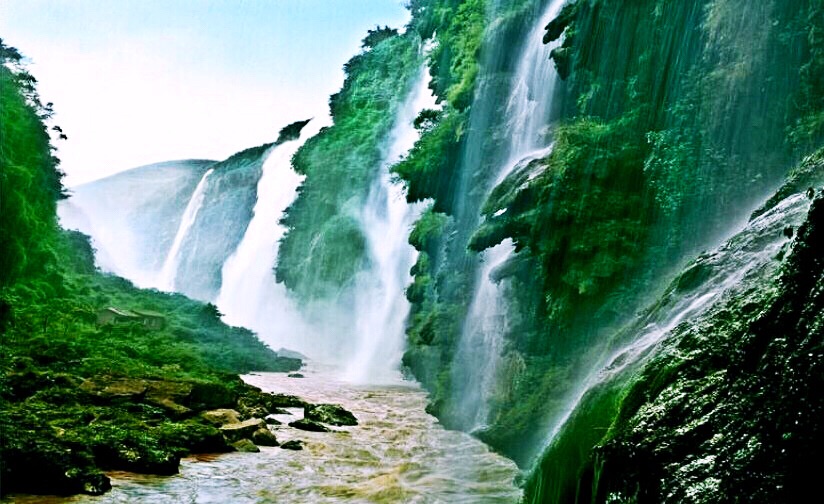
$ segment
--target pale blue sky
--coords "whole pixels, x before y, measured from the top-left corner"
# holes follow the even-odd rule
[[[39,79],[42,99],[55,102],[55,123],[63,127],[70,140],[57,142],[69,186],[143,164],[180,158],[224,158],[239,150],[273,140],[278,129],[289,122],[326,113],[328,96],[339,89],[343,80],[342,64],[358,51],[366,30],[378,24],[401,28],[409,19],[402,0],[0,0],[0,36],[31,59],[30,71]]]

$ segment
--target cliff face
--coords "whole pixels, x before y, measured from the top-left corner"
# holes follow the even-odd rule
[[[544,87],[554,100],[543,119],[548,154],[523,160],[503,181],[491,176],[507,157],[507,138],[516,132],[503,118],[519,85],[515,64],[528,41],[523,39],[552,2],[480,3],[418,2],[413,5],[413,26],[432,29],[439,49],[429,61],[443,107],[408,157],[394,169],[407,182],[411,199],[434,198],[432,206],[414,228],[410,240],[420,251],[408,297],[412,303],[405,363],[433,393],[431,409],[448,426],[470,430],[526,467],[544,449],[550,425],[567,414],[568,402],[609,347],[614,335],[634,321],[636,312],[657,299],[687,260],[731,235],[749,213],[779,186],[792,165],[821,145],[822,7],[817,1],[757,2],[742,0],[708,0],[697,2],[584,0],[568,2],[545,28],[545,42],[560,41],[551,53],[562,82]],[[485,422],[472,422],[461,398],[466,395],[467,362],[461,346],[466,340],[482,273],[496,282],[506,304],[495,331],[503,336],[485,359],[477,382],[484,383]],[[489,248],[511,241],[515,252],[505,262],[488,268]],[[450,93],[459,83],[472,82],[472,93]],[[459,52],[473,47],[470,59]]]

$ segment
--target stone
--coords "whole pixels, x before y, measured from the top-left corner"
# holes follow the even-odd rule
[[[291,378],[304,378],[304,375],[300,373],[291,373],[287,375],[287,376]]]
[[[117,378],[105,376],[84,380],[79,387],[82,391],[101,398],[112,399],[118,399],[118,398],[138,400],[147,392],[148,384],[147,380],[124,378]]]
[[[252,440],[256,445],[261,446],[278,446],[279,444],[276,437],[268,428],[264,427],[259,429],[252,434]]]
[[[263,420],[269,425],[282,425],[282,422],[272,417],[267,417]]]
[[[310,419],[305,418],[298,420],[289,423],[289,426],[302,430],[310,431],[315,432],[330,432],[330,429],[318,422]]]
[[[261,450],[251,441],[249,439],[243,438],[231,444],[236,450],[240,452],[251,453],[257,453]]]
[[[257,418],[253,418],[242,422],[223,425],[220,429],[221,433],[232,443],[241,439],[251,437],[254,432],[261,428],[267,428],[264,420]]]
[[[353,414],[339,405],[333,404],[321,404],[317,405],[304,407],[304,417],[307,419],[336,426],[352,426],[358,424],[357,420]]]
[[[303,450],[303,441],[296,439],[290,440],[281,444],[280,447],[284,449],[293,450]]]
[[[223,408],[225,409],[218,409],[206,411],[200,415],[203,419],[212,424],[218,426],[223,426],[229,424],[236,424],[241,422],[239,414],[236,410]]]
[[[270,394],[268,402],[271,408],[286,408],[291,407],[302,408],[310,405],[305,401],[295,396],[284,394]]]

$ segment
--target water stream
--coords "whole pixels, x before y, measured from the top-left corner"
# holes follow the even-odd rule
[[[196,221],[198,213],[203,204],[205,192],[209,176],[213,173],[213,169],[209,169],[205,173],[194,190],[193,194],[185,209],[178,229],[176,233],[171,247],[161,269],[157,284],[160,289],[172,292],[175,288],[175,279],[180,259],[181,246],[189,231]]]
[[[254,374],[244,377],[246,381],[265,390],[296,394],[313,403],[332,402],[341,404],[355,414],[359,421],[357,426],[335,428],[336,432],[318,433],[297,430],[284,425],[302,415],[302,409],[288,409],[293,415],[276,416],[285,423],[272,428],[280,442],[297,439],[305,442],[303,451],[284,450],[278,447],[261,447],[261,453],[237,453],[191,457],[183,460],[179,475],[166,477],[117,472],[109,473],[114,487],[111,492],[99,497],[79,496],[67,498],[19,497],[17,503],[114,503],[149,502],[159,504],[329,503],[333,502],[372,503],[510,503],[519,501],[522,491],[513,483],[519,472],[513,462],[489,450],[487,446],[465,433],[443,429],[434,418],[424,412],[428,395],[416,385],[406,382],[390,385],[355,385],[339,379],[336,369],[310,365],[302,379],[289,378],[283,373]]]
[[[368,268],[359,274],[355,289],[354,354],[345,370],[345,378],[357,382],[377,383],[395,379],[399,369],[405,341],[405,325],[410,306],[404,292],[412,279],[410,271],[417,258],[417,252],[408,242],[409,234],[423,207],[423,203],[411,204],[407,203],[402,184],[393,182],[389,169],[411,149],[419,136],[419,132],[412,124],[422,109],[436,109],[435,97],[429,88],[429,69],[425,66],[420,69],[410,93],[397,114],[394,127],[390,133],[380,170],[380,175],[373,184],[359,220],[367,242]]]
[[[224,315],[224,321],[232,325],[247,327],[256,332],[263,341],[272,345],[276,348],[284,346],[297,351],[317,354],[310,328],[302,319],[283,285],[276,282],[272,269],[275,264],[279,242],[286,230],[279,221],[285,210],[294,199],[302,179],[292,168],[291,159],[299,147],[320,129],[322,121],[313,121],[302,131],[299,139],[288,141],[273,147],[263,166],[262,174],[257,186],[257,199],[253,212],[253,216],[238,247],[223,265],[221,288],[215,303]]]
[[[490,404],[497,381],[497,372],[509,326],[508,308],[505,281],[495,282],[490,275],[495,268],[507,262],[514,252],[514,246],[509,239],[482,253],[481,267],[455,356],[454,382],[461,385],[456,387],[456,403],[463,419],[463,427],[471,431],[483,428],[489,420]],[[555,18],[566,0],[551,0],[539,20],[528,33],[512,80],[510,96],[506,108],[508,139],[508,159],[495,175],[490,191],[517,167],[548,153],[549,137],[548,126],[557,74],[549,55],[558,42],[548,45],[543,44],[543,33],[546,25]]]
[[[667,338],[682,322],[697,319],[719,302],[724,296],[734,297],[763,278],[780,265],[776,258],[789,241],[782,231],[789,226],[796,228],[803,222],[809,208],[809,199],[803,194],[795,194],[785,199],[773,208],[750,222],[729,240],[710,253],[702,255],[691,267],[704,277],[691,289],[671,287],[660,301],[623,332],[629,337],[617,341],[590,370],[584,378],[576,381],[577,386],[565,399],[566,405],[547,423],[545,444],[548,448],[556,441],[589,392],[597,387],[614,379],[629,379],[632,370],[640,369],[660,342]]]

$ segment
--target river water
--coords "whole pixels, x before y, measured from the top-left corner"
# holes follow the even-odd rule
[[[424,412],[428,396],[416,383],[400,380],[394,385],[370,386],[352,384],[338,380],[336,370],[311,364],[301,371],[305,378],[290,378],[284,373],[251,374],[242,378],[263,390],[297,395],[312,403],[336,402],[354,413],[360,425],[349,427],[335,427],[336,432],[320,433],[302,431],[286,426],[287,422],[302,416],[302,409],[288,409],[295,415],[275,416],[285,424],[272,427],[280,443],[297,438],[305,442],[302,452],[261,446],[261,453],[238,453],[199,456],[183,459],[179,475],[167,477],[111,472],[113,489],[102,497],[78,496],[66,498],[20,497],[13,499],[19,503],[187,503],[219,504],[272,503],[503,503],[518,502],[521,494],[514,481],[519,472],[513,462],[491,451],[481,442],[462,432],[444,430],[434,417]]]

